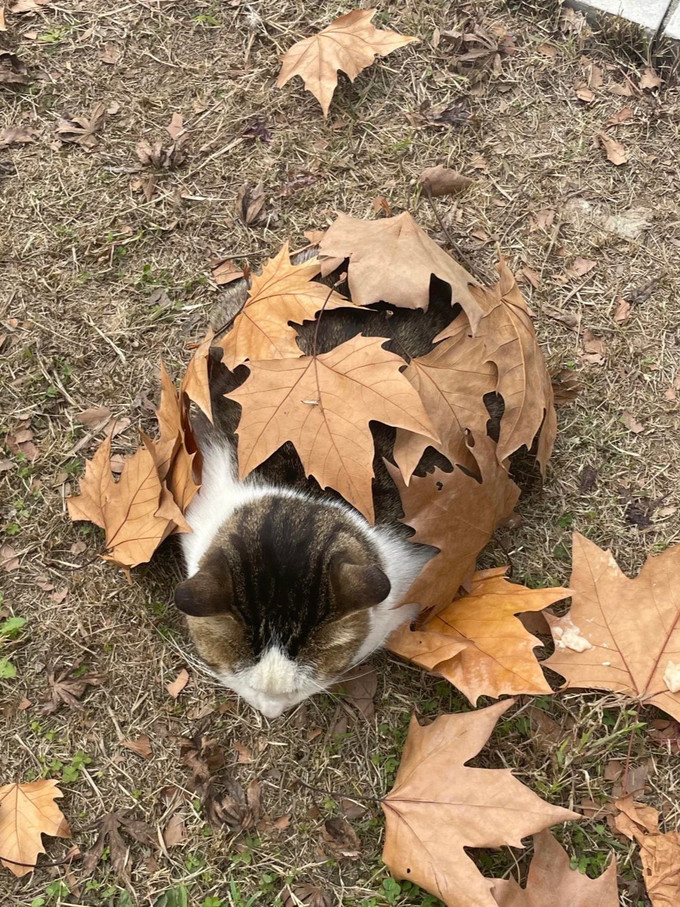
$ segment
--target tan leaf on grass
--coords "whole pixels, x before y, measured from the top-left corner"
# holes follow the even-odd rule
[[[10,126],[0,130],[0,149],[13,144],[24,144],[36,142],[37,131],[29,128],[18,126],[14,127]]]
[[[616,829],[639,844],[641,861],[643,866],[645,886],[653,907],[676,907],[680,901],[680,832],[675,830],[662,834],[658,829],[658,812],[651,807],[634,801],[630,795],[615,801],[614,806],[621,812],[613,818]]]
[[[4,7],[0,7],[0,31],[5,32],[7,29],[5,19],[5,12]]]
[[[418,178],[418,182],[423,188],[425,192],[435,197],[460,194],[464,192],[473,184],[474,180],[461,174],[457,171],[442,165],[438,165],[424,170]]]
[[[555,652],[544,664],[566,678],[565,688],[591,688],[623,693],[646,705],[653,705],[680,721],[680,545],[673,546],[658,556],[648,558],[638,576],[632,580],[622,573],[610,552],[603,549],[576,532],[573,538],[573,566],[569,583],[573,597],[570,612],[563,617],[547,616],[555,643]]]
[[[149,760],[152,758],[152,750],[150,740],[147,735],[140,735],[138,738],[122,741],[122,745],[127,748],[143,757],[144,759]]]
[[[50,4],[51,0],[18,0],[8,8],[11,13],[17,14],[40,11],[46,6]]]
[[[406,625],[395,632],[388,641],[388,648],[396,654],[407,658],[450,681],[475,705],[480,696],[499,696],[509,694],[538,694],[552,691],[532,650],[542,642],[526,630],[517,615],[523,612],[539,612],[555,602],[569,596],[570,590],[562,588],[531,589],[508,581],[505,577],[508,568],[502,567],[475,572],[470,594],[458,598],[419,628],[412,630]],[[447,652],[447,640],[452,648]]]
[[[214,334],[210,330],[196,348],[180,384],[180,394],[184,394],[197,405],[212,423],[212,413],[209,380],[208,360]]]
[[[356,708],[361,715],[368,720],[372,720],[375,714],[374,700],[377,689],[378,679],[376,669],[372,666],[364,663],[355,666],[348,671],[333,685],[332,690],[338,689],[346,694],[349,700]]]
[[[440,550],[426,564],[404,597],[404,601],[415,602],[423,609],[442,610],[457,596],[459,589],[472,575],[478,555],[488,542],[497,526],[511,514],[519,497],[519,489],[496,459],[494,443],[486,436],[477,437],[473,451],[480,465],[481,483],[458,467],[448,474],[438,468],[424,477],[413,476],[407,488],[397,468],[387,464],[388,470],[399,490],[405,516],[401,521],[417,530],[410,541],[431,546]]]
[[[314,477],[322,488],[332,487],[372,522],[374,517],[372,490],[374,444],[368,423],[379,421],[435,438],[434,430],[417,393],[400,371],[404,363],[402,358],[382,348],[387,339],[358,335],[327,353],[314,357],[248,363],[251,375],[242,386],[227,396],[241,405],[242,411],[238,429],[239,474],[242,479],[287,441],[294,443],[306,473]]]
[[[186,687],[190,679],[190,675],[186,669],[181,669],[176,678],[171,682],[166,685],[167,692],[173,699],[177,699],[179,695]]]
[[[86,473],[80,484],[80,494],[66,500],[71,520],[88,520],[103,528],[106,533],[106,548],[110,553],[104,557],[123,567],[131,567],[149,560],[161,541],[176,527],[191,531],[167,487],[161,482],[151,452],[142,446],[132,456],[127,458],[118,483],[114,481],[110,467],[111,441],[108,437],[99,447],[92,460],[86,462]]]
[[[103,123],[107,113],[107,102],[99,102],[93,108],[89,116],[60,117],[58,120],[56,129],[57,135],[62,142],[79,144],[89,150],[93,149],[97,143],[96,134]]]
[[[69,826],[55,800],[63,796],[54,780],[41,779],[30,783],[14,783],[0,787],[0,862],[17,877],[22,877],[33,871],[39,854],[45,852],[41,838],[42,834],[67,838],[71,837]]]
[[[474,332],[485,310],[470,289],[476,285],[475,279],[432,240],[415,222],[407,211],[394,217],[365,222],[341,213],[320,242],[320,254],[336,259],[349,258],[348,281],[352,301],[357,305],[367,305],[381,300],[401,307],[428,309],[431,275],[449,284],[452,291],[452,305],[459,303],[467,315]]]
[[[320,264],[317,258],[295,265],[290,262],[289,248],[287,242],[277,255],[266,263],[260,275],[253,275],[251,288],[244,307],[234,320],[231,330],[217,343],[224,351],[223,362],[231,369],[248,360],[268,360],[302,357],[302,352],[296,342],[297,333],[291,322],[299,325],[306,320],[313,320],[320,308],[332,309],[353,304],[324,285],[311,280],[320,272]]]
[[[510,700],[469,713],[442,716],[423,728],[413,716],[394,787],[381,803],[387,820],[383,859],[394,877],[419,885],[441,899],[450,907],[493,907],[496,903],[491,893],[495,881],[481,875],[464,848],[513,846],[521,847],[523,837],[543,830],[556,823],[579,818],[577,814],[545,802],[513,776],[510,770],[475,768],[464,765],[478,754],[487,741],[501,715],[514,703]]]
[[[500,278],[495,285],[488,289],[471,286],[471,291],[486,312],[477,329],[476,337],[485,343],[488,358],[498,369],[497,390],[504,400],[504,412],[501,420],[497,456],[501,462],[525,444],[529,451],[538,435],[537,459],[544,472],[556,437],[556,420],[551,382],[526,304],[513,275],[503,259],[496,267]],[[441,332],[435,340],[445,339],[457,330],[455,320],[452,325]]]
[[[571,868],[571,862],[567,853],[548,829],[534,836],[534,855],[531,862],[526,887],[522,888],[514,879],[495,880],[493,895],[499,907],[591,907],[619,907],[616,860],[612,858],[607,869],[596,879],[591,879],[579,870]]]
[[[628,157],[623,145],[605,132],[599,130],[597,137],[605,151],[608,160],[617,166],[627,163]]]
[[[302,77],[306,87],[318,100],[326,117],[338,80],[338,70],[345,72],[351,81],[364,69],[373,63],[377,55],[383,56],[417,39],[400,35],[390,30],[378,30],[371,23],[376,9],[362,10],[358,9],[341,16],[317,34],[297,42],[281,57],[282,67],[276,84],[279,89],[296,75]]]
[[[232,259],[221,261],[212,268],[212,275],[215,282],[218,286],[223,286],[241,278],[245,276],[244,270],[235,265]]]
[[[3,544],[0,548],[0,568],[8,572],[19,569],[20,563],[17,553],[13,547],[7,544]]]
[[[657,74],[653,68],[647,67],[644,70],[639,83],[639,88],[642,90],[651,90],[660,87],[664,80]]]
[[[436,447],[454,464],[459,464],[476,473],[478,469],[476,460],[467,443],[467,429],[475,436],[485,434],[489,413],[483,401],[484,394],[495,391],[497,370],[491,361],[486,359],[484,342],[476,339],[468,340],[469,323],[462,313],[454,322],[451,331],[458,325],[459,333],[440,342],[427,355],[412,359],[403,373],[418,392],[425,409],[430,415],[436,432],[441,441]],[[394,447],[394,458],[405,478],[411,476],[427,446],[432,444],[432,440],[407,430],[398,429]]]

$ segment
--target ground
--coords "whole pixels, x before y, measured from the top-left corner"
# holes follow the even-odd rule
[[[0,238],[0,400],[0,541],[16,550],[19,568],[1,572],[3,613],[26,618],[22,632],[2,648],[18,675],[0,683],[5,726],[0,743],[0,781],[60,778],[74,842],[85,852],[95,837],[90,823],[109,810],[129,811],[161,832],[178,809],[186,827],[186,840],[161,851],[130,841],[129,886],[112,872],[109,854],[88,875],[80,862],[55,866],[70,844],[48,838],[45,865],[20,880],[0,870],[0,900],[15,905],[181,904],[218,905],[274,904],[283,883],[319,885],[333,905],[434,905],[436,901],[409,885],[392,883],[380,859],[383,822],[377,802],[394,778],[411,711],[426,717],[468,707],[447,683],[379,654],[375,719],[363,720],[339,696],[325,695],[270,723],[196,671],[178,649],[185,634],[170,602],[180,563],[171,544],[130,580],[100,558],[101,532],[88,524],[70,524],[64,502],[97,442],[74,417],[88,407],[107,406],[132,424],[114,440],[118,452],[134,447],[136,424],[152,430],[160,357],[177,374],[222,295],[211,279],[211,263],[228,255],[255,268],[286,241],[302,246],[304,230],[324,228],[339,210],[371,218],[373,198],[382,194],[396,211],[407,207],[443,246],[451,242],[490,280],[499,247],[514,269],[530,268],[523,283],[550,370],[570,369],[583,385],[576,401],[559,409],[559,435],[545,485],[531,484],[520,504],[522,526],[501,532],[482,562],[512,562],[515,579],[533,585],[568,583],[572,528],[611,548],[625,570],[636,572],[646,556],[680,540],[678,400],[674,386],[680,355],[680,170],[680,108],[671,56],[654,59],[634,29],[582,30],[577,19],[560,19],[558,2],[381,3],[378,22],[421,39],[366,70],[352,85],[342,76],[327,120],[298,79],[276,90],[277,55],[349,8],[335,4],[93,0],[45,6],[39,14],[8,14],[2,45],[20,55],[31,82],[3,92],[0,125],[30,127],[37,141],[0,150],[3,234]],[[625,759],[632,730],[631,763],[647,771],[647,800],[662,811],[666,830],[677,827],[677,753],[650,736],[651,711],[636,725],[634,708],[612,696],[571,693],[520,701],[483,751],[482,765],[512,767],[522,780],[554,804],[605,803],[615,785],[611,760]],[[202,732],[219,743],[237,782],[261,782],[262,809],[279,824],[234,835],[224,828],[211,831],[191,794],[178,739]],[[577,862],[593,875],[617,852],[622,905],[647,905],[637,854],[612,834],[602,813],[558,832]],[[462,74],[447,32],[471,17],[490,35],[511,35],[495,66]],[[172,144],[166,128],[173,113],[181,113],[190,139],[183,164],[157,172],[153,196],[136,153],[138,139]],[[436,205],[449,237],[412,184],[423,168],[441,162],[475,178],[465,196]],[[77,707],[43,713],[50,671],[73,668],[100,676]],[[362,847],[356,860],[328,858],[320,831],[325,819],[341,815],[349,797],[366,809],[349,811]],[[58,140],[57,117],[88,116],[101,101],[108,112],[89,148]],[[246,181],[265,184],[267,219],[247,227],[236,214],[236,195]],[[632,116],[609,131],[626,147],[627,164],[609,163],[594,136],[624,106]],[[488,875],[526,869],[526,852],[505,850],[479,854]],[[652,61],[665,82],[627,97],[612,90],[639,78]],[[175,701],[165,686],[188,666],[191,682]],[[147,734],[153,755],[147,760],[121,745]],[[453,124],[432,124],[432,110],[457,105]],[[259,117],[271,134],[270,143],[243,134]],[[628,321],[612,319],[620,296],[633,301]],[[28,426],[37,450],[14,436]],[[590,75],[591,102],[576,96]]]

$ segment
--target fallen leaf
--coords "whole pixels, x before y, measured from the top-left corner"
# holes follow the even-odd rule
[[[606,361],[607,351],[605,341],[598,337],[588,329],[584,329],[582,337],[584,352],[582,358],[591,364],[602,364]]]
[[[218,286],[222,286],[244,277],[244,271],[233,263],[233,259],[228,259],[220,262],[212,268],[212,276]]]
[[[5,14],[4,7],[0,7],[0,31],[6,32],[7,30],[5,19]]]
[[[306,320],[314,320],[318,311],[353,305],[350,301],[323,285],[311,280],[321,271],[317,257],[298,264],[291,264],[287,242],[277,255],[265,264],[261,275],[253,275],[251,288],[243,308],[234,320],[230,331],[216,344],[224,350],[223,361],[231,370],[247,360],[265,360],[297,358],[303,355],[296,341],[297,333],[291,322],[299,325]]]
[[[270,131],[267,127],[265,121],[258,117],[253,122],[246,127],[242,134],[243,137],[247,139],[256,140],[256,139],[265,143],[270,143],[272,140],[272,135]]]
[[[121,831],[135,841],[154,850],[158,848],[158,837],[156,831],[151,825],[133,818],[127,813],[117,811],[104,814],[89,827],[98,829],[98,835],[93,846],[84,854],[82,869],[84,876],[91,876],[102,858],[104,850],[108,848],[111,868],[117,878],[128,879],[130,874],[127,867],[129,854],[129,848],[122,836]]]
[[[401,357],[383,349],[384,338],[358,335],[327,353],[314,357],[249,363],[250,375],[243,385],[226,397],[241,404],[242,412],[237,431],[239,474],[242,479],[287,441],[294,443],[306,473],[314,477],[322,488],[332,487],[372,522],[374,513],[372,491],[374,443],[368,423],[375,420],[433,437],[434,431],[417,393],[400,371],[404,363]]]
[[[626,152],[622,144],[603,131],[598,131],[597,137],[605,151],[608,160],[617,166],[627,163],[628,157]]]
[[[116,65],[120,60],[122,56],[122,48],[118,45],[108,41],[100,52],[100,58],[101,62],[107,65]]]
[[[30,80],[26,66],[23,62],[17,55],[6,50],[0,50],[0,85],[9,86],[15,86],[29,84]]]
[[[37,862],[38,855],[45,852],[41,838],[43,834],[70,839],[71,835],[67,821],[55,801],[63,796],[55,780],[41,779],[30,783],[14,783],[0,787],[0,862],[17,877],[22,877],[32,872]]]
[[[261,815],[259,796],[259,782],[253,781],[246,792],[238,782],[221,771],[219,781],[214,777],[214,773],[224,766],[224,755],[221,749],[214,741],[203,738],[194,738],[194,740],[184,740],[182,746],[182,760],[192,773],[190,786],[201,801],[210,825],[215,828],[225,825],[232,831],[239,831],[251,828],[257,824]]]
[[[534,836],[534,855],[530,865],[526,888],[522,888],[514,879],[495,880],[493,895],[499,907],[553,907],[592,907],[596,904],[600,907],[619,907],[616,858],[611,859],[608,867],[598,878],[592,879],[577,869],[571,869],[570,857],[548,829]]]
[[[627,106],[611,116],[607,121],[605,125],[608,126],[613,126],[620,125],[630,120],[633,116],[633,109]]]
[[[19,0],[9,7],[10,13],[19,14],[29,12],[36,12],[40,11],[52,1],[50,0]]]
[[[541,209],[530,217],[530,232],[533,232],[537,230],[548,230],[553,224],[556,212],[552,209]]]
[[[56,132],[58,137],[62,142],[79,144],[88,150],[92,150],[98,142],[96,135],[103,123],[107,114],[107,102],[99,102],[93,107],[89,116],[60,117],[57,122]]]
[[[584,276],[592,270],[596,265],[595,261],[587,259],[577,256],[567,270],[567,275],[571,277],[580,277]]]
[[[301,903],[305,907],[334,907],[330,895],[317,887],[303,884],[303,885],[286,886],[281,893],[283,907],[298,907]]]
[[[344,818],[333,818],[326,820],[322,828],[322,835],[326,851],[329,855],[339,860],[358,860],[361,855],[361,847],[360,842],[353,828]]]
[[[264,222],[267,218],[265,209],[266,201],[263,184],[261,182],[254,186],[247,181],[239,190],[237,194],[236,206],[238,214],[245,225],[255,225]]]
[[[586,86],[582,85],[578,86],[577,85],[576,94],[578,98],[586,103],[592,103],[595,99],[595,92]]]
[[[90,428],[96,427],[101,428],[110,420],[112,415],[110,409],[105,406],[100,407],[95,407],[87,409],[75,415],[76,421]]]
[[[367,222],[341,214],[325,234],[320,244],[320,253],[334,259],[349,259],[348,280],[351,299],[355,305],[368,305],[382,300],[401,307],[427,309],[429,302],[430,284],[432,274],[451,286],[453,303],[459,303],[465,311],[474,333],[484,311],[470,289],[476,285],[474,278],[429,238],[408,213],[404,212],[398,216]]]
[[[551,376],[551,381],[553,390],[555,406],[558,406],[573,402],[578,396],[582,388],[581,383],[577,375],[571,369],[561,369],[556,374]]]
[[[145,447],[139,448],[133,456],[126,459],[119,481],[114,482],[110,467],[111,438],[107,438],[99,447],[92,460],[86,462],[86,473],[80,484],[80,493],[66,500],[71,520],[88,520],[105,529],[106,535],[105,545],[109,553],[104,557],[119,565],[129,567],[148,561],[159,544],[177,526],[189,532],[189,528],[167,487],[161,482],[151,452]]]
[[[680,574],[680,545],[673,546],[658,556],[648,558],[638,576],[632,580],[623,574],[609,551],[605,551],[576,532],[573,539],[573,569],[569,585],[573,596],[570,612],[562,618],[547,614],[555,644],[555,652],[544,664],[566,678],[564,688],[600,689],[625,694],[645,705],[654,705],[672,717],[680,720],[680,599],[677,594]]]
[[[398,470],[388,463],[388,470],[399,491],[405,516],[402,521],[416,530],[410,540],[415,543],[429,545],[439,550],[426,564],[404,597],[404,601],[417,602],[422,609],[442,610],[457,596],[460,586],[472,576],[477,556],[485,547],[499,523],[511,514],[519,497],[519,489],[496,459],[495,445],[488,437],[478,438],[473,449],[481,468],[481,483],[458,467],[448,474],[438,468],[424,477],[413,476],[407,487]]]
[[[13,127],[9,126],[0,130],[0,148],[6,147],[13,144],[23,144],[35,142],[37,134],[35,130],[24,127]]]
[[[662,834],[658,828],[658,812],[651,807],[637,802],[630,795],[615,801],[614,805],[620,812],[614,819],[614,824],[617,830],[639,844],[645,886],[653,907],[676,907],[680,898],[680,833],[675,830]]]
[[[162,833],[163,841],[166,848],[172,847],[182,843],[186,840],[187,835],[184,821],[180,813],[174,813],[170,818]]]
[[[642,90],[651,90],[660,87],[664,80],[659,76],[657,74],[653,68],[647,66],[643,71],[639,84],[639,88]]]
[[[81,711],[84,707],[80,700],[89,686],[99,686],[102,682],[102,676],[93,672],[73,676],[79,666],[75,665],[58,673],[52,672],[48,675],[49,691],[49,700],[41,706],[40,711],[45,714],[52,714],[58,710],[62,704]]]
[[[5,571],[10,572],[19,568],[20,564],[19,558],[14,548],[7,544],[3,544],[0,548],[0,568],[4,569]]]
[[[307,239],[310,245],[318,245],[324,236],[326,232],[325,230],[310,229],[303,232],[303,234]]]
[[[461,174],[458,171],[439,165],[424,170],[418,178],[418,182],[424,189],[425,193],[435,197],[460,194],[466,191],[473,184],[474,180]]]
[[[366,664],[360,664],[346,672],[333,687],[345,692],[345,693],[351,703],[363,717],[369,721],[373,720],[375,713],[374,699],[377,689],[378,678],[375,668]]]
[[[633,433],[638,434],[644,430],[644,424],[640,423],[630,412],[624,412],[621,418],[621,421],[627,429]]]
[[[480,696],[497,697],[508,694],[538,694],[552,691],[532,650],[542,642],[526,630],[517,615],[523,612],[537,612],[570,595],[570,590],[562,588],[531,589],[505,580],[507,568],[501,567],[475,573],[470,594],[458,598],[419,628],[411,629],[407,624],[395,632],[388,641],[388,649],[447,679],[463,693],[475,707]]]
[[[213,332],[209,331],[194,352],[180,384],[180,395],[184,394],[200,408],[211,423],[212,421],[212,411],[210,391],[208,361],[213,339]]]
[[[133,740],[125,740],[121,742],[123,746],[141,755],[144,759],[149,760],[152,758],[152,751],[149,737],[146,735],[140,735],[139,737]]]
[[[237,741],[234,741],[233,745],[237,755],[237,763],[249,764],[254,761],[252,751],[246,746]]]
[[[172,139],[176,142],[184,132],[183,117],[180,113],[173,112],[170,122],[166,129]]]
[[[295,76],[299,76],[304,80],[305,86],[318,100],[326,117],[338,80],[338,70],[344,71],[352,82],[363,69],[373,63],[377,55],[383,56],[415,40],[413,37],[399,35],[393,31],[376,29],[370,21],[376,13],[375,9],[361,10],[357,9],[338,18],[317,34],[297,42],[281,57],[282,67],[276,84],[279,89]]]
[[[190,676],[186,669],[182,669],[174,680],[166,685],[167,692],[173,699],[177,699],[180,693],[182,692],[189,682]]]
[[[632,312],[632,306],[630,302],[623,297],[619,297],[613,316],[613,320],[618,323],[624,323],[629,320]]]
[[[577,813],[544,802],[507,770],[475,768],[464,765],[478,754],[487,741],[500,717],[515,701],[509,700],[469,713],[441,716],[428,726],[421,726],[413,715],[394,787],[382,802],[386,825],[383,859],[393,876],[423,887],[452,907],[492,907],[496,902],[490,893],[495,881],[483,878],[464,848],[509,846],[522,847],[521,839],[559,822],[578,819]]]

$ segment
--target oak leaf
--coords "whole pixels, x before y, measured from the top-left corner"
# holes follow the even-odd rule
[[[441,441],[437,448],[454,464],[460,464],[477,473],[477,463],[467,443],[467,430],[475,436],[485,434],[489,413],[483,401],[484,395],[495,390],[497,370],[485,357],[485,347],[481,341],[467,339],[469,324],[463,316],[459,316],[462,336],[451,336],[436,345],[428,355],[411,359],[404,373],[417,391]],[[404,476],[411,476],[426,447],[432,443],[430,439],[403,429],[398,429],[394,447],[394,458]]]
[[[239,477],[246,476],[287,441],[294,443],[307,475],[313,476],[322,488],[332,487],[372,522],[374,517],[371,483],[373,472],[374,443],[368,423],[375,420],[435,438],[434,430],[417,393],[400,371],[404,359],[382,348],[387,339],[358,335],[327,353],[313,357],[248,363],[251,375],[242,386],[227,396],[243,407],[238,429]]]
[[[641,861],[643,866],[645,886],[653,907],[675,907],[680,901],[680,833],[676,830],[665,833],[658,831],[658,812],[651,807],[634,801],[632,795],[616,800],[614,806],[621,812],[613,818],[616,829],[639,844]]]
[[[427,310],[429,302],[431,277],[434,275],[451,286],[451,303],[461,305],[467,316],[474,332],[485,310],[471,290],[476,284],[474,278],[433,241],[416,223],[407,211],[397,216],[368,222],[340,214],[320,242],[320,253],[332,259],[349,259],[348,282],[351,298],[355,305],[364,305],[384,301],[401,307]]]
[[[109,553],[104,557],[119,565],[128,568],[149,560],[161,541],[177,527],[191,531],[172,495],[161,481],[151,453],[146,447],[140,447],[135,454],[127,458],[118,483],[114,481],[110,467],[111,439],[107,438],[97,450],[92,460],[86,462],[86,474],[80,485],[80,494],[68,499],[67,503],[71,520],[88,520],[103,528],[106,534],[105,544]]]
[[[473,450],[481,465],[482,483],[457,467],[449,474],[437,468],[425,477],[414,476],[407,487],[397,469],[388,464],[388,470],[399,490],[405,516],[402,521],[416,530],[411,542],[432,546],[440,550],[426,563],[403,600],[418,603],[423,610],[432,609],[436,612],[447,606],[457,596],[459,589],[472,575],[477,557],[489,541],[496,527],[511,514],[520,494],[519,489],[495,458],[495,445],[487,436],[477,438]]]
[[[475,572],[470,594],[458,598],[419,628],[412,630],[406,625],[395,632],[388,642],[388,649],[446,678],[476,705],[479,696],[497,697],[507,694],[535,694],[552,692],[532,650],[542,642],[525,629],[517,614],[524,612],[539,612],[553,603],[570,595],[570,590],[562,588],[531,589],[508,581],[505,577],[508,568],[503,567]]]
[[[555,643],[555,652],[544,664],[566,678],[565,688],[593,688],[626,694],[644,705],[654,705],[680,721],[680,545],[673,546],[658,556],[648,558],[638,576],[633,580],[624,575],[609,551],[605,551],[579,533],[575,533],[573,539],[573,567],[569,584],[573,594],[571,610],[563,617],[547,616]]]
[[[302,76],[306,88],[317,98],[326,117],[338,80],[338,70],[345,72],[351,81],[364,69],[373,63],[377,55],[383,56],[417,39],[400,35],[390,30],[376,29],[370,21],[376,13],[375,9],[361,10],[357,9],[340,17],[317,34],[297,42],[281,57],[282,67],[276,84],[279,89],[296,75]]]
[[[291,322],[301,325],[304,320],[313,320],[319,310],[353,305],[350,301],[323,285],[311,281],[320,272],[320,265],[317,258],[298,264],[291,264],[287,242],[278,254],[266,263],[261,275],[253,275],[252,286],[242,311],[235,318],[231,329],[218,344],[224,350],[223,361],[231,370],[247,360],[264,360],[302,357],[302,352],[296,342],[297,333]]]
[[[499,907],[544,907],[549,904],[553,907],[591,907],[596,904],[600,907],[619,907],[616,860],[612,859],[606,870],[596,879],[591,879],[579,870],[571,868],[569,856],[550,831],[545,830],[534,836],[534,855],[530,865],[526,888],[522,888],[514,879],[495,880],[493,895]]]
[[[501,715],[514,703],[510,700],[474,712],[440,716],[431,725],[421,726],[413,715],[394,787],[381,803],[387,821],[383,859],[394,877],[407,880],[426,889],[452,907],[493,907],[496,903],[491,893],[494,881],[483,877],[464,849],[472,847],[522,846],[521,839],[557,823],[578,818],[576,813],[545,802],[513,776],[510,770],[474,768],[464,765],[478,754],[487,741]]]
[[[471,291],[487,313],[480,322],[475,336],[486,344],[487,357],[498,369],[497,390],[504,400],[504,410],[500,425],[497,456],[501,462],[525,444],[529,451],[538,436],[537,458],[544,471],[552,449],[556,434],[556,420],[551,382],[527,307],[513,275],[503,259],[497,268],[499,279],[495,285],[488,289],[472,286]],[[444,340],[459,328],[454,324],[440,333],[435,340]]]
[[[31,872],[34,868],[39,854],[45,852],[41,838],[42,834],[67,838],[72,837],[65,817],[54,800],[63,796],[54,780],[41,779],[30,783],[14,783],[0,787],[0,862],[16,876],[21,877]]]

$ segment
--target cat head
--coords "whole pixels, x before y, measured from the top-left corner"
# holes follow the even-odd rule
[[[340,674],[366,654],[366,644],[371,632],[371,609],[389,597],[391,585],[369,533],[352,514],[339,507],[294,496],[268,494],[243,504],[222,524],[194,574],[176,588],[175,605],[184,612],[198,653],[214,675],[267,717],[275,717],[315,693],[327,688]],[[383,642],[381,637],[368,651]]]

